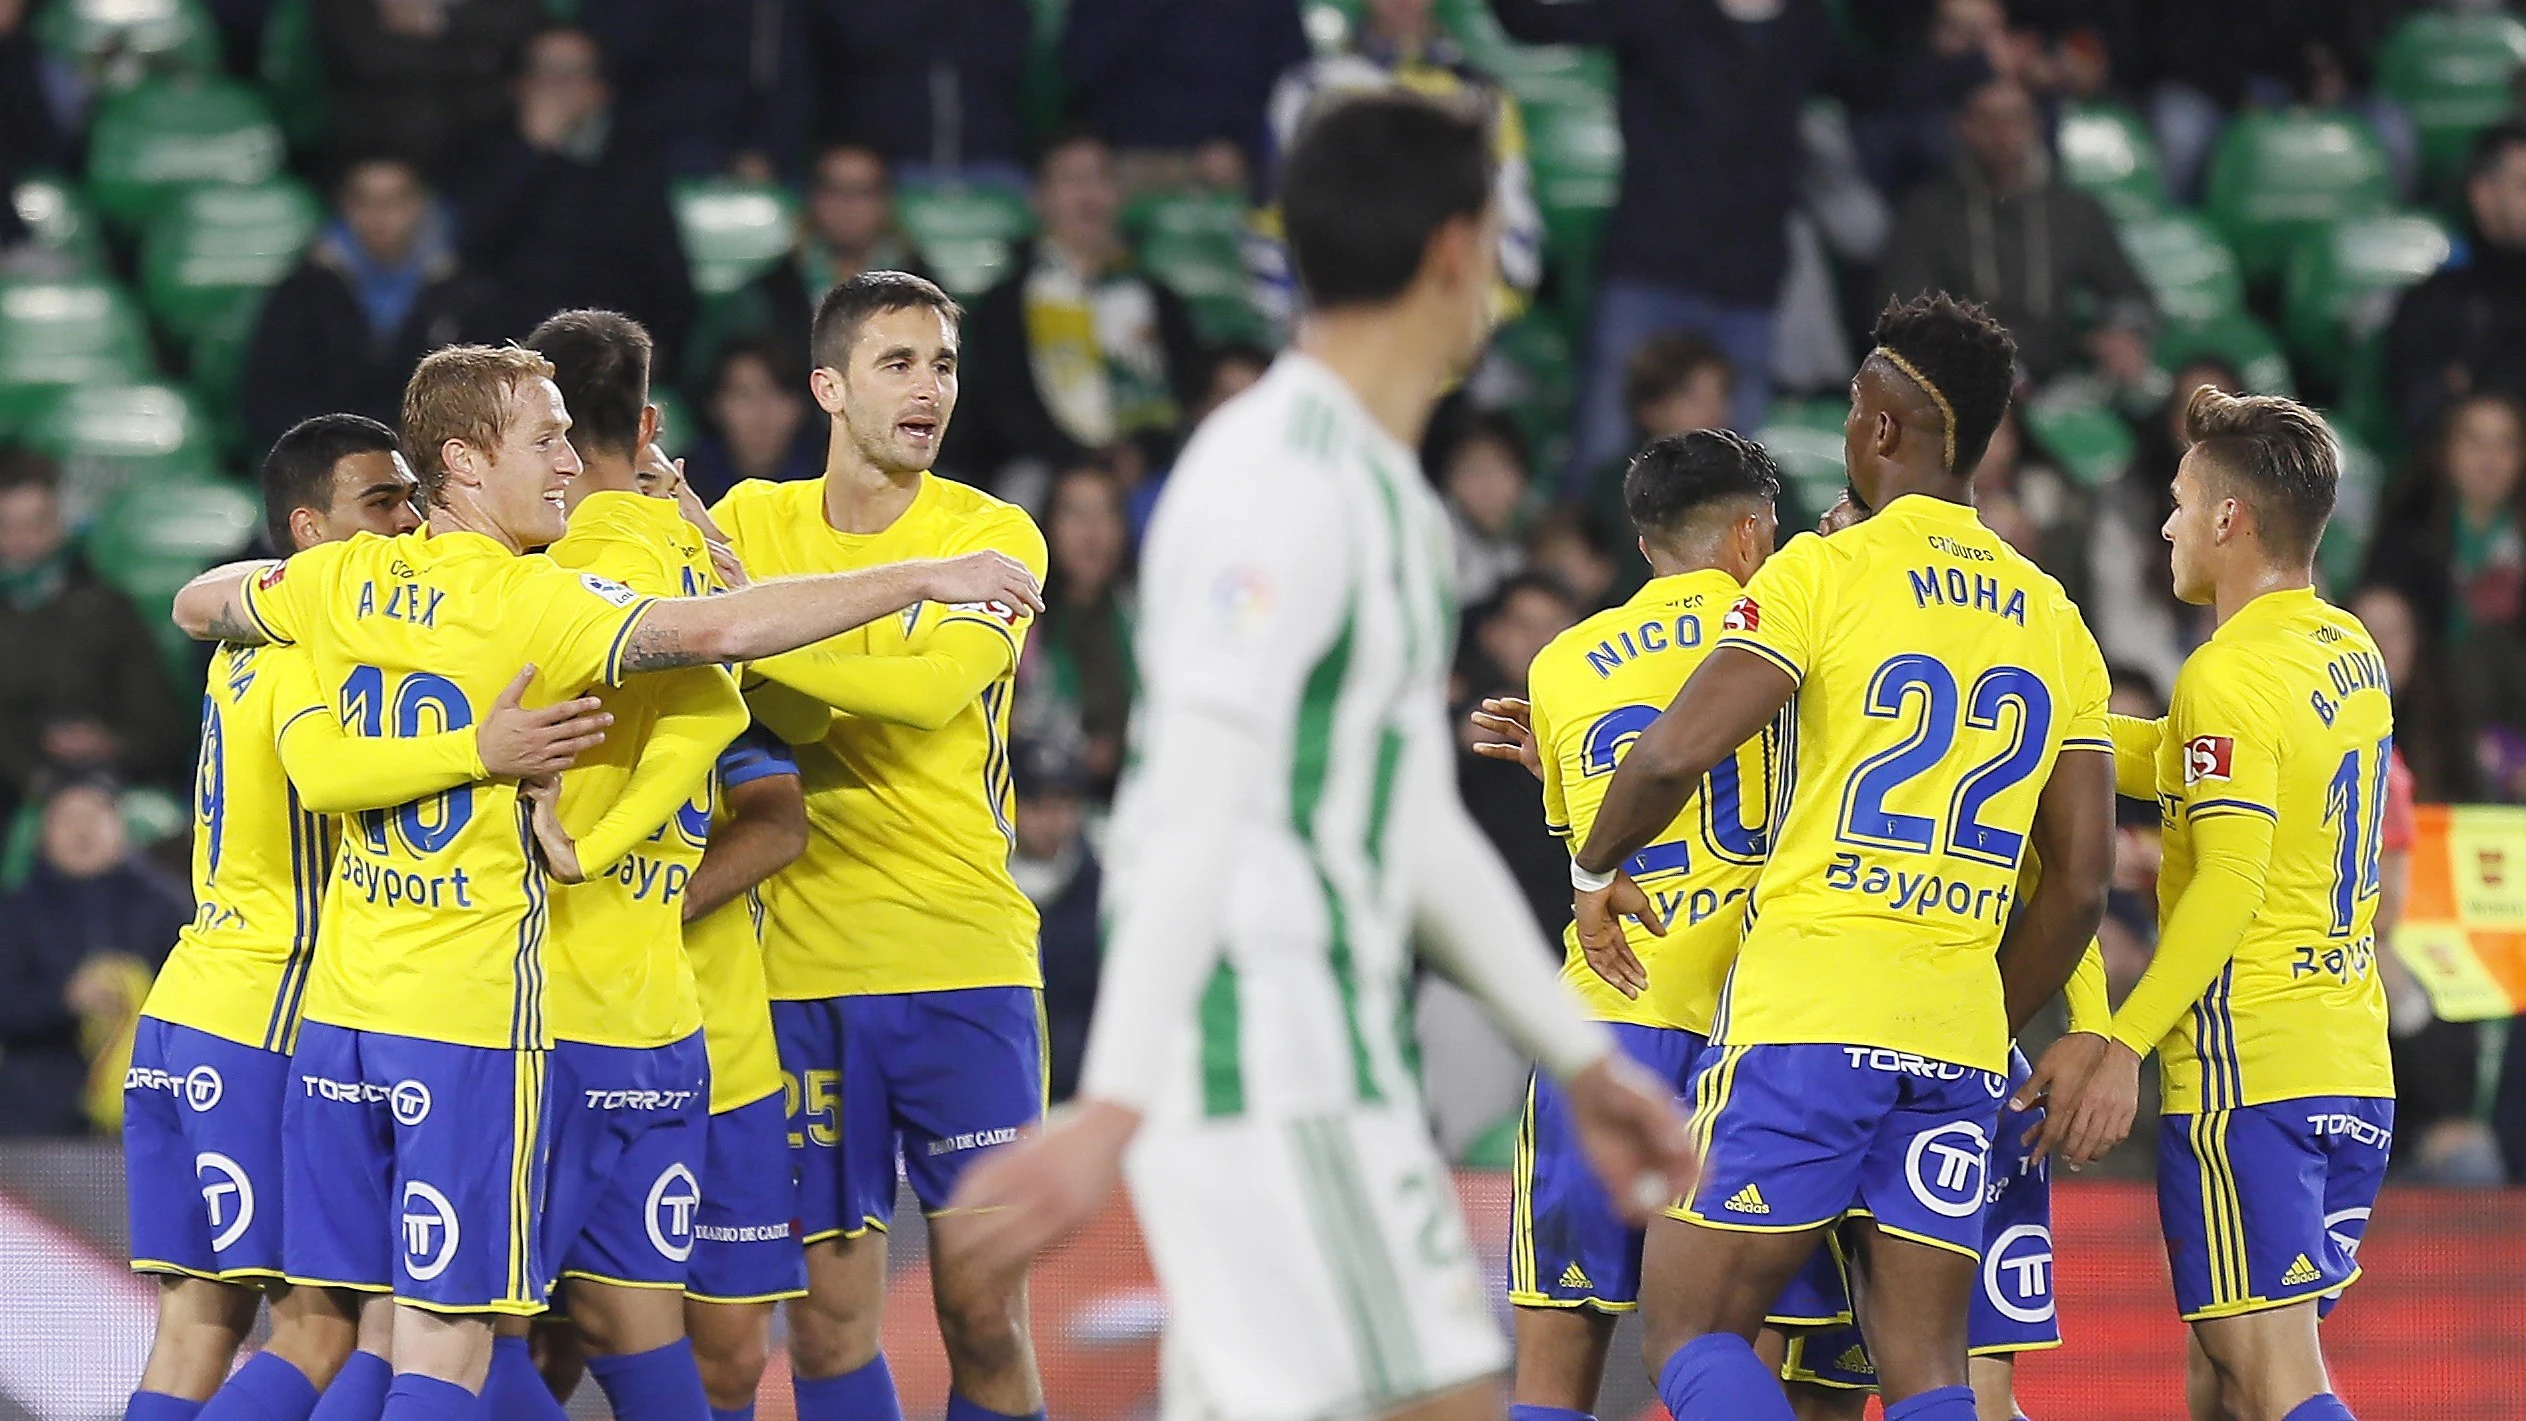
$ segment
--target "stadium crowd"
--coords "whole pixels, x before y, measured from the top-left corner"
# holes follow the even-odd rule
[[[1401,81],[1494,111],[1504,214],[1500,332],[1422,450],[1457,538],[1460,701],[1517,692],[1539,647],[1644,581],[1619,508],[1623,458],[1645,438],[1724,425],[1759,434],[1791,475],[1783,522],[1811,523],[1840,485],[1841,397],[1869,321],[1889,297],[1942,288],[1984,302],[2017,336],[2021,401],[1976,476],[1985,520],[2069,588],[2117,669],[2117,707],[2154,715],[2205,614],[2172,599],[2160,540],[2186,400],[2198,386],[2299,393],[2330,409],[2350,455],[2325,590],[2366,622],[2394,670],[2401,756],[2421,802],[2526,802],[2526,117],[2506,87],[2526,59],[2526,25],[2495,5],[2353,0],[1071,0],[0,0],[0,442],[0,984],[0,1134],[110,1127],[118,1096],[94,1085],[184,913],[153,861],[180,863],[189,693],[202,661],[163,626],[173,586],[252,535],[233,483],[291,423],[337,409],[392,421],[414,361],[445,343],[517,338],[561,307],[621,309],[657,338],[668,448],[709,502],[740,480],[815,478],[827,436],[807,391],[809,313],[836,281],[884,267],[932,275],[967,305],[962,396],[938,466],[1033,511],[1050,545],[1047,608],[1018,675],[1016,877],[1040,907],[1056,1095],[1073,1080],[1096,981],[1097,834],[1131,714],[1134,550],[1187,431],[1261,374],[1287,330],[1291,285],[1269,200],[1278,153],[1314,94]],[[2464,1183],[2526,1169],[2526,1051],[2485,1067],[2503,1032],[2438,1021],[2408,978],[2394,990],[2407,1174]],[[1541,830],[1529,777],[1466,752],[1460,782],[1556,938],[1569,906],[1565,848]],[[2151,950],[2156,815],[2127,815],[2108,946],[2125,989]]]

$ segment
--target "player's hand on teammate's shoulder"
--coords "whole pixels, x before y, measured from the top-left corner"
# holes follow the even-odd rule
[[[1475,730],[1492,738],[1475,740],[1471,747],[1476,754],[1489,758],[1519,762],[1540,781],[1542,777],[1541,756],[1531,727],[1531,705],[1526,699],[1513,697],[1485,698],[1469,718]]]
[[[1637,999],[1649,984],[1645,969],[1629,945],[1620,920],[1626,916],[1635,917],[1652,935],[1663,936],[1667,927],[1647,894],[1625,873],[1618,873],[1610,886],[1594,892],[1574,889],[1574,913],[1581,950],[1594,971],[1630,999]]]
[[[583,696],[530,711],[522,708],[522,698],[538,669],[530,663],[504,689],[476,731],[476,754],[491,777],[524,779],[555,774],[570,767],[578,755],[602,743],[613,718],[598,698]]]
[[[999,603],[1027,613],[1041,612],[1043,605],[1039,580],[1024,563],[997,550],[986,549],[956,557],[923,561],[919,566],[924,580],[925,600],[947,603]]]
[[[558,881],[571,884],[583,882],[586,875],[580,862],[575,841],[562,824],[559,814],[560,776],[556,773],[520,781],[520,791],[530,803],[530,824],[548,875]]]
[[[992,1152],[965,1173],[947,1206],[966,1238],[961,1251],[988,1275],[1015,1272],[1091,1218],[1111,1192],[1120,1175],[1123,1153],[1140,1122],[1138,1111],[1110,1102],[1085,1099],[1054,1111],[1044,1127]]]
[[[1678,1110],[1671,1090],[1618,1050],[1611,1050],[1565,1082],[1564,1091],[1583,1150],[1617,1211],[1637,1225],[1691,1189],[1699,1168],[1685,1121]]]
[[[752,584],[741,560],[730,545],[706,533],[706,547],[715,571],[723,584],[732,591]]]
[[[2024,1110],[2039,1102],[2045,1107],[2045,1119],[2023,1138],[2035,1158],[2056,1151],[2072,1170],[2082,1169],[2121,1143],[2128,1136],[2137,1112],[2139,1056],[2122,1044],[2098,1033],[2074,1032],[2061,1037],[2048,1049],[2010,1102],[2013,1109]]]

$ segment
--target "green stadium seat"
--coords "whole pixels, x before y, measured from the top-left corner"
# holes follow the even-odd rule
[[[2174,322],[2203,322],[2243,309],[2244,283],[2234,254],[2215,229],[2196,214],[2171,212],[2119,223],[2117,229],[2125,253],[2150,290],[2161,314]]]
[[[213,183],[258,184],[278,174],[285,149],[280,132],[254,90],[221,78],[182,78],[144,83],[101,104],[91,134],[88,180],[93,197],[110,221],[135,229],[166,196],[179,189]]]
[[[57,0],[36,6],[32,32],[40,48],[107,94],[122,91],[152,76],[216,73],[221,60],[215,24],[198,0]]]
[[[206,414],[217,447],[238,459],[259,460],[261,449],[248,449],[240,394],[244,367],[262,302],[259,293],[225,310],[194,335],[189,346],[185,384]]]
[[[2295,395],[2295,386],[2289,363],[2277,339],[2267,327],[2250,315],[2239,310],[2204,322],[2169,322],[2161,332],[2154,353],[2159,369],[2172,372],[2186,360],[2202,354],[2218,357],[2237,369],[2250,393]]]
[[[2155,141],[2145,123],[2129,109],[2117,104],[2079,104],[2063,112],[2055,137],[2062,179],[2095,197],[2116,220],[2130,221],[2163,213],[2169,204]]]
[[[796,239],[796,206],[789,194],[779,186],[727,180],[706,180],[674,184],[670,196],[695,291],[706,298],[740,289],[788,253]]]
[[[150,311],[172,335],[189,341],[235,306],[282,280],[326,220],[321,203],[303,184],[287,179],[252,185],[210,185],[174,193],[149,220],[141,244],[142,295]]]
[[[2292,245],[2306,234],[2346,218],[2384,210],[2393,200],[2386,156],[2369,129],[2357,119],[2334,113],[2245,113],[2229,122],[2212,155],[2207,188],[2207,210],[2234,248],[2249,281],[2278,277]]]
[[[961,299],[975,298],[1006,274],[1014,259],[1016,245],[1033,233],[1033,218],[1022,197],[999,187],[950,182],[933,185],[907,186],[897,192],[897,219],[946,290]]]
[[[56,390],[28,417],[18,435],[24,442],[53,456],[61,468],[65,519],[74,527],[84,526],[128,486],[213,476],[217,467],[209,425],[186,393],[173,385],[154,383],[80,385]]]
[[[1820,513],[1832,505],[1848,485],[1843,428],[1848,405],[1822,400],[1775,400],[1757,437],[1773,458],[1805,507]],[[1798,529],[1784,530],[1783,540]]]
[[[97,214],[77,186],[66,179],[38,174],[21,180],[9,196],[13,210],[35,245],[57,256],[64,271],[92,276],[105,270],[105,246]]]
[[[2087,380],[2060,380],[2017,406],[2026,435],[2075,481],[2093,489],[2120,477],[2129,467],[2136,453],[2136,441],[2129,424],[2117,413],[2098,386]]]
[[[2506,118],[2512,109],[2511,79],[2526,62],[2526,23],[2501,11],[2466,14],[2423,9],[2406,17],[2387,38],[2377,56],[2377,88],[2400,104],[2420,133],[2425,169],[2440,182],[2460,169],[2475,133]]]
[[[2386,478],[2385,463],[2335,417],[2327,414],[2342,450],[2342,463],[2334,510],[2318,549],[2317,568],[2321,582],[2336,603],[2345,600],[2356,590],[2372,537]]]
[[[1068,108],[1066,84],[1061,67],[1061,45],[1066,26],[1069,0],[1030,0],[1031,21],[1030,44],[1022,76],[1022,106],[1030,131],[1039,142],[1053,135],[1062,123]]]
[[[167,616],[175,593],[199,571],[245,551],[262,519],[259,500],[252,491],[235,483],[211,479],[184,479],[129,486],[102,509],[84,539],[85,554],[101,576],[131,598],[152,628],[162,657],[173,671],[198,667],[200,651]]]
[[[2381,335],[2390,320],[2397,295],[2444,265],[2452,250],[2449,234],[2435,219],[2419,214],[2381,214],[2350,219],[2303,239],[2293,253],[2286,275],[2284,328],[2292,351],[2310,372],[2332,384],[2344,375],[2348,350]]]
[[[1134,200],[1124,211],[1120,221],[1145,270],[1186,301],[1203,341],[1214,345],[1229,341],[1260,341],[1267,335],[1267,326],[1253,299],[1253,278],[1246,265],[1244,247],[1250,228],[1250,210],[1241,195],[1209,191],[1155,192]]]
[[[292,147],[304,153],[321,148],[329,130],[325,72],[312,0],[278,0],[265,23],[257,63],[257,74],[284,134]]]
[[[0,282],[0,433],[10,432],[57,388],[100,382],[123,382],[144,376],[149,367],[149,350],[143,318],[121,288],[104,279],[78,279],[53,282]]]

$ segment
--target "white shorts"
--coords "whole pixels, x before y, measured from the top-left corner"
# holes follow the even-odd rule
[[[1369,1416],[1500,1373],[1508,1359],[1446,1171],[1416,1112],[1376,1105],[1307,1119],[1233,1119],[1153,1124],[1139,1132],[1126,1169],[1147,1245],[1169,1305],[1163,1353],[1162,1414],[1175,1421],[1298,1421]]]

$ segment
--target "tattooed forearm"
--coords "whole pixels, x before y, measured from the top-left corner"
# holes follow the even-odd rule
[[[671,619],[658,616],[654,614],[644,617],[633,631],[620,660],[620,669],[623,674],[650,672],[701,664],[717,659],[690,645]]]
[[[245,644],[263,644],[269,640],[261,628],[252,622],[233,601],[221,605],[212,615],[206,627],[212,640]]]

